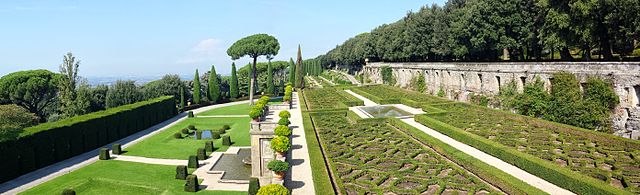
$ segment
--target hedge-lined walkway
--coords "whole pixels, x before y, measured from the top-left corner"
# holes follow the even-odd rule
[[[305,77],[308,78],[312,83],[312,87],[324,88],[323,87],[323,86],[312,77],[308,76],[309,77]]]
[[[333,86],[336,85],[336,84],[332,82],[332,81],[327,79],[322,76],[317,76],[326,82]]]
[[[378,104],[358,94],[350,90],[343,90],[346,92],[359,99],[363,101],[365,106],[374,106],[378,105]]]
[[[339,73],[343,75],[353,84],[357,85],[361,85],[361,84],[354,76],[344,72],[335,70],[331,70],[331,71]]]
[[[458,141],[416,122],[414,118],[405,118],[400,120],[439,140],[481,161],[497,168],[525,182],[530,185],[542,190],[550,194],[574,194],[573,192],[569,191],[529,173],[519,168],[481,151],[475,148]],[[347,92],[364,101],[366,106],[368,101],[370,105],[378,105],[370,100],[349,90],[345,90]]]
[[[16,194],[43,183],[86,166],[95,162],[98,161],[99,148],[68,159],[34,171],[7,182],[0,184],[0,193],[12,194]],[[122,147],[124,149],[160,132],[186,119],[188,114],[182,113],[176,116],[175,116],[170,119],[139,132],[101,147],[110,148],[112,144],[117,143],[123,144]],[[193,110],[194,114],[200,113],[212,109],[235,105],[248,103],[248,101],[241,101],[237,102],[233,102],[208,106]]]
[[[309,154],[300,106],[300,100],[298,97],[298,93],[292,93],[292,108],[288,111],[292,114],[290,119],[292,130],[292,146],[287,159],[291,165],[291,168],[285,179],[285,185],[292,190],[292,194],[308,194],[310,195],[315,194],[315,190],[313,180]]]
[[[530,185],[540,189],[551,194],[575,194],[569,191],[529,173],[519,168],[481,151],[475,148],[455,140],[447,136],[416,122],[414,118],[401,119],[401,121],[415,127],[425,133],[448,144],[453,147],[481,161],[497,168],[525,182]]]

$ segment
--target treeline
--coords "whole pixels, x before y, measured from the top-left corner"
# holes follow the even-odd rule
[[[63,57],[63,62],[60,66],[60,71],[56,73],[46,70],[34,70],[20,71],[8,74],[0,78],[0,110],[0,141],[15,138],[27,127],[46,122],[53,122],[69,118],[164,96],[173,96],[177,107],[185,108],[185,106],[197,104],[202,106],[241,98],[248,95],[249,78],[251,66],[242,67],[236,72],[234,63],[233,67],[235,76],[222,76],[216,73],[214,81],[210,82],[212,69],[204,74],[196,76],[198,85],[196,90],[195,80],[183,80],[177,75],[173,74],[165,75],[161,79],[141,85],[132,80],[118,80],[112,86],[104,85],[90,86],[86,80],[79,76],[80,60],[76,59],[73,54],[69,53]],[[271,94],[283,92],[288,72],[289,63],[285,61],[257,63],[258,87],[257,93],[264,93]],[[197,103],[194,97],[197,91],[200,98]],[[231,93],[231,88],[235,89],[235,94]],[[235,80],[235,88],[233,85],[231,80]],[[272,83],[270,89],[268,83]],[[270,78],[268,72],[272,73]]]
[[[590,60],[594,59],[613,60],[626,60],[640,55],[637,42],[640,34],[640,1],[634,0],[589,1],[585,0],[562,1],[530,0],[450,0],[443,6],[434,5],[422,7],[419,11],[410,13],[395,23],[381,25],[370,32],[361,34],[351,38],[327,53],[316,58],[325,66],[346,65],[358,67],[365,63],[365,58],[374,61],[406,62],[411,61],[487,61],[510,60],[518,61],[533,60]]]

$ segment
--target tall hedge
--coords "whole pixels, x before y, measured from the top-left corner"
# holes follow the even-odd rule
[[[201,93],[200,80],[198,71],[196,68],[196,70],[193,82],[193,103],[196,104],[200,104],[201,98]]]
[[[10,180],[35,170],[92,150],[152,126],[170,118],[177,114],[174,97],[170,96],[158,98],[117,107],[84,115],[74,117],[51,123],[45,123],[25,129],[16,140],[0,142],[0,152],[3,156],[0,165],[3,169],[0,173],[0,183]]]
[[[208,84],[208,91],[209,97],[208,97],[211,102],[215,103],[221,99],[220,85],[215,68],[216,67],[212,65],[211,70],[209,75]]]
[[[239,96],[239,92],[238,79],[236,71],[236,66],[234,61],[232,64],[231,77],[230,84],[230,97],[233,98],[238,98]]]

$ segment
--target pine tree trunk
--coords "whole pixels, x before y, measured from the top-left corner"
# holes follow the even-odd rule
[[[253,105],[254,103],[253,99],[254,91],[254,86],[256,78],[256,74],[257,70],[256,69],[256,65],[257,57],[254,57],[253,61],[252,70],[252,76],[250,82],[250,86],[249,95],[250,105]]]

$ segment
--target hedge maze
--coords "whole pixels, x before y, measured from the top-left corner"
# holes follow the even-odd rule
[[[383,120],[363,121],[351,124],[343,112],[327,112],[311,114],[328,156],[334,174],[343,194],[357,194],[370,193],[385,194],[389,193],[402,194],[486,194],[496,192],[496,189],[443,157],[428,147],[423,146],[406,136]]]
[[[552,162],[560,166],[565,167],[603,181],[618,188],[623,188],[634,193],[640,193],[639,184],[640,186],[640,144],[636,141],[597,134],[576,128],[498,111],[494,111],[472,105],[457,103],[434,105],[434,107],[447,110],[447,113],[430,115],[430,117],[501,144]]]

